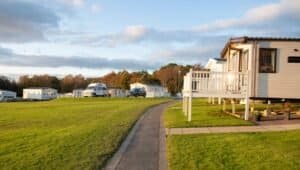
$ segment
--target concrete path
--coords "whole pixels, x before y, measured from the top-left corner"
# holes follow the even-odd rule
[[[169,135],[176,135],[195,134],[204,134],[223,133],[229,133],[252,132],[259,132],[278,131],[284,131],[300,129],[300,124],[288,124],[284,125],[269,125],[249,126],[241,126],[221,127],[211,127],[191,128],[172,128],[166,129],[166,134]]]
[[[167,169],[167,165],[165,145],[165,129],[161,120],[161,116],[165,109],[170,103],[165,103],[151,108],[147,111],[144,114],[138,121],[133,128],[117,152],[108,163],[105,169],[110,170],[116,169],[119,170],[163,170]]]

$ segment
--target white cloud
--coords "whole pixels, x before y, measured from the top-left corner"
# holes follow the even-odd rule
[[[64,3],[68,5],[75,6],[76,7],[83,6],[85,2],[85,0],[59,0],[59,1]]]
[[[59,23],[60,19],[55,12],[48,8],[44,6],[30,2],[16,1],[11,0],[11,1],[4,0],[0,2],[0,42],[19,42],[38,41],[45,40],[44,32],[50,28],[57,28]]]
[[[248,10],[241,17],[228,19],[216,20],[215,22],[201,25],[193,29],[179,30],[161,30],[153,28],[149,28],[142,25],[135,25],[126,27],[122,31],[115,33],[100,35],[98,34],[78,36],[72,39],[72,43],[84,45],[113,47],[126,44],[137,44],[143,42],[166,43],[179,42],[184,43],[197,42],[199,39],[208,38],[215,35],[223,35],[227,37],[234,36],[242,36],[246,35],[253,36],[300,36],[300,0],[283,0],[277,3],[272,3],[256,7]]]
[[[156,51],[151,54],[151,56],[155,56],[154,59],[157,59],[161,61],[164,61],[164,63],[175,62],[183,64],[195,64],[195,63],[199,64],[203,64],[207,62],[208,58],[215,58],[219,57],[219,52],[223,46],[225,42],[221,41],[217,43],[209,42],[204,46],[201,44],[197,43],[193,45],[183,47],[179,48],[167,48]]]
[[[263,5],[255,8],[249,9],[243,16],[239,18],[235,18],[220,20],[218,20],[212,23],[201,25],[195,28],[195,31],[204,32],[211,32],[222,31],[230,29],[247,29],[249,30],[254,29],[254,30],[258,28],[267,30],[269,25],[273,25],[273,30],[276,29],[278,30],[277,33],[284,30],[281,29],[289,29],[290,25],[295,26],[295,25],[299,26],[299,23],[295,23],[281,24],[289,21],[287,20],[291,18],[296,18],[300,19],[300,0],[282,0],[281,2]],[[274,25],[278,25],[275,28]],[[300,22],[300,20],[297,21]]]
[[[110,59],[106,57],[92,57],[70,56],[67,57],[63,56],[57,56],[37,55],[33,55],[15,54],[12,50],[5,48],[0,47],[0,63],[7,66],[38,67],[50,67],[54,68],[59,67],[73,67],[82,68],[97,69],[101,68],[122,69],[131,69],[136,70],[149,69],[153,69],[160,65],[158,62],[146,62],[142,60],[133,59],[129,58],[124,59],[118,58]]]
[[[92,12],[96,13],[102,11],[102,7],[100,5],[96,4],[92,4],[90,7]]]
[[[121,36],[125,39],[123,40],[130,41],[134,41],[139,40],[143,37],[145,36],[148,31],[148,29],[143,26],[139,25],[135,26],[129,26],[124,30],[125,31],[121,33]]]

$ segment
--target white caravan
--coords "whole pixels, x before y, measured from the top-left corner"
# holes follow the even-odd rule
[[[106,85],[103,83],[92,83],[90,84],[89,84],[87,88],[83,91],[83,97],[93,97],[100,96],[105,97],[103,96],[108,96],[108,91]]]
[[[23,89],[23,99],[36,100],[49,100],[57,98],[57,90],[52,88],[46,87],[33,87],[29,88]]]
[[[1,90],[0,91],[0,101],[6,101],[16,99],[16,93],[11,91]]]

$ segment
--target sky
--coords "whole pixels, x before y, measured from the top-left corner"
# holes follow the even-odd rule
[[[209,58],[218,58],[221,50],[230,37],[246,36],[281,37],[300,37],[300,0],[228,0],[224,1],[216,0],[191,0],[187,1],[179,0],[59,0],[0,0],[0,75],[15,77],[26,74],[48,74],[58,76],[63,76],[69,74],[81,74],[88,77],[101,76],[109,72],[123,70],[136,71],[143,70],[152,71],[168,63],[189,64],[205,64]]]

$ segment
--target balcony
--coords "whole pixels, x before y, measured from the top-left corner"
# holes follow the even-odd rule
[[[248,84],[248,73],[240,72],[221,72],[199,71],[195,71],[191,70],[184,78],[183,92],[183,96],[202,97],[210,97],[233,98],[244,98],[247,96]]]
[[[196,71],[191,69],[184,77],[184,81],[182,93],[183,97],[183,110],[188,116],[189,122],[191,119],[191,112],[192,110],[191,105],[193,97],[200,97],[219,98],[219,102],[221,98],[240,99],[245,99],[245,117],[246,121],[248,119],[249,101],[249,93],[250,89],[249,85],[250,85],[249,81],[250,73],[248,72],[220,72],[200,71]]]

